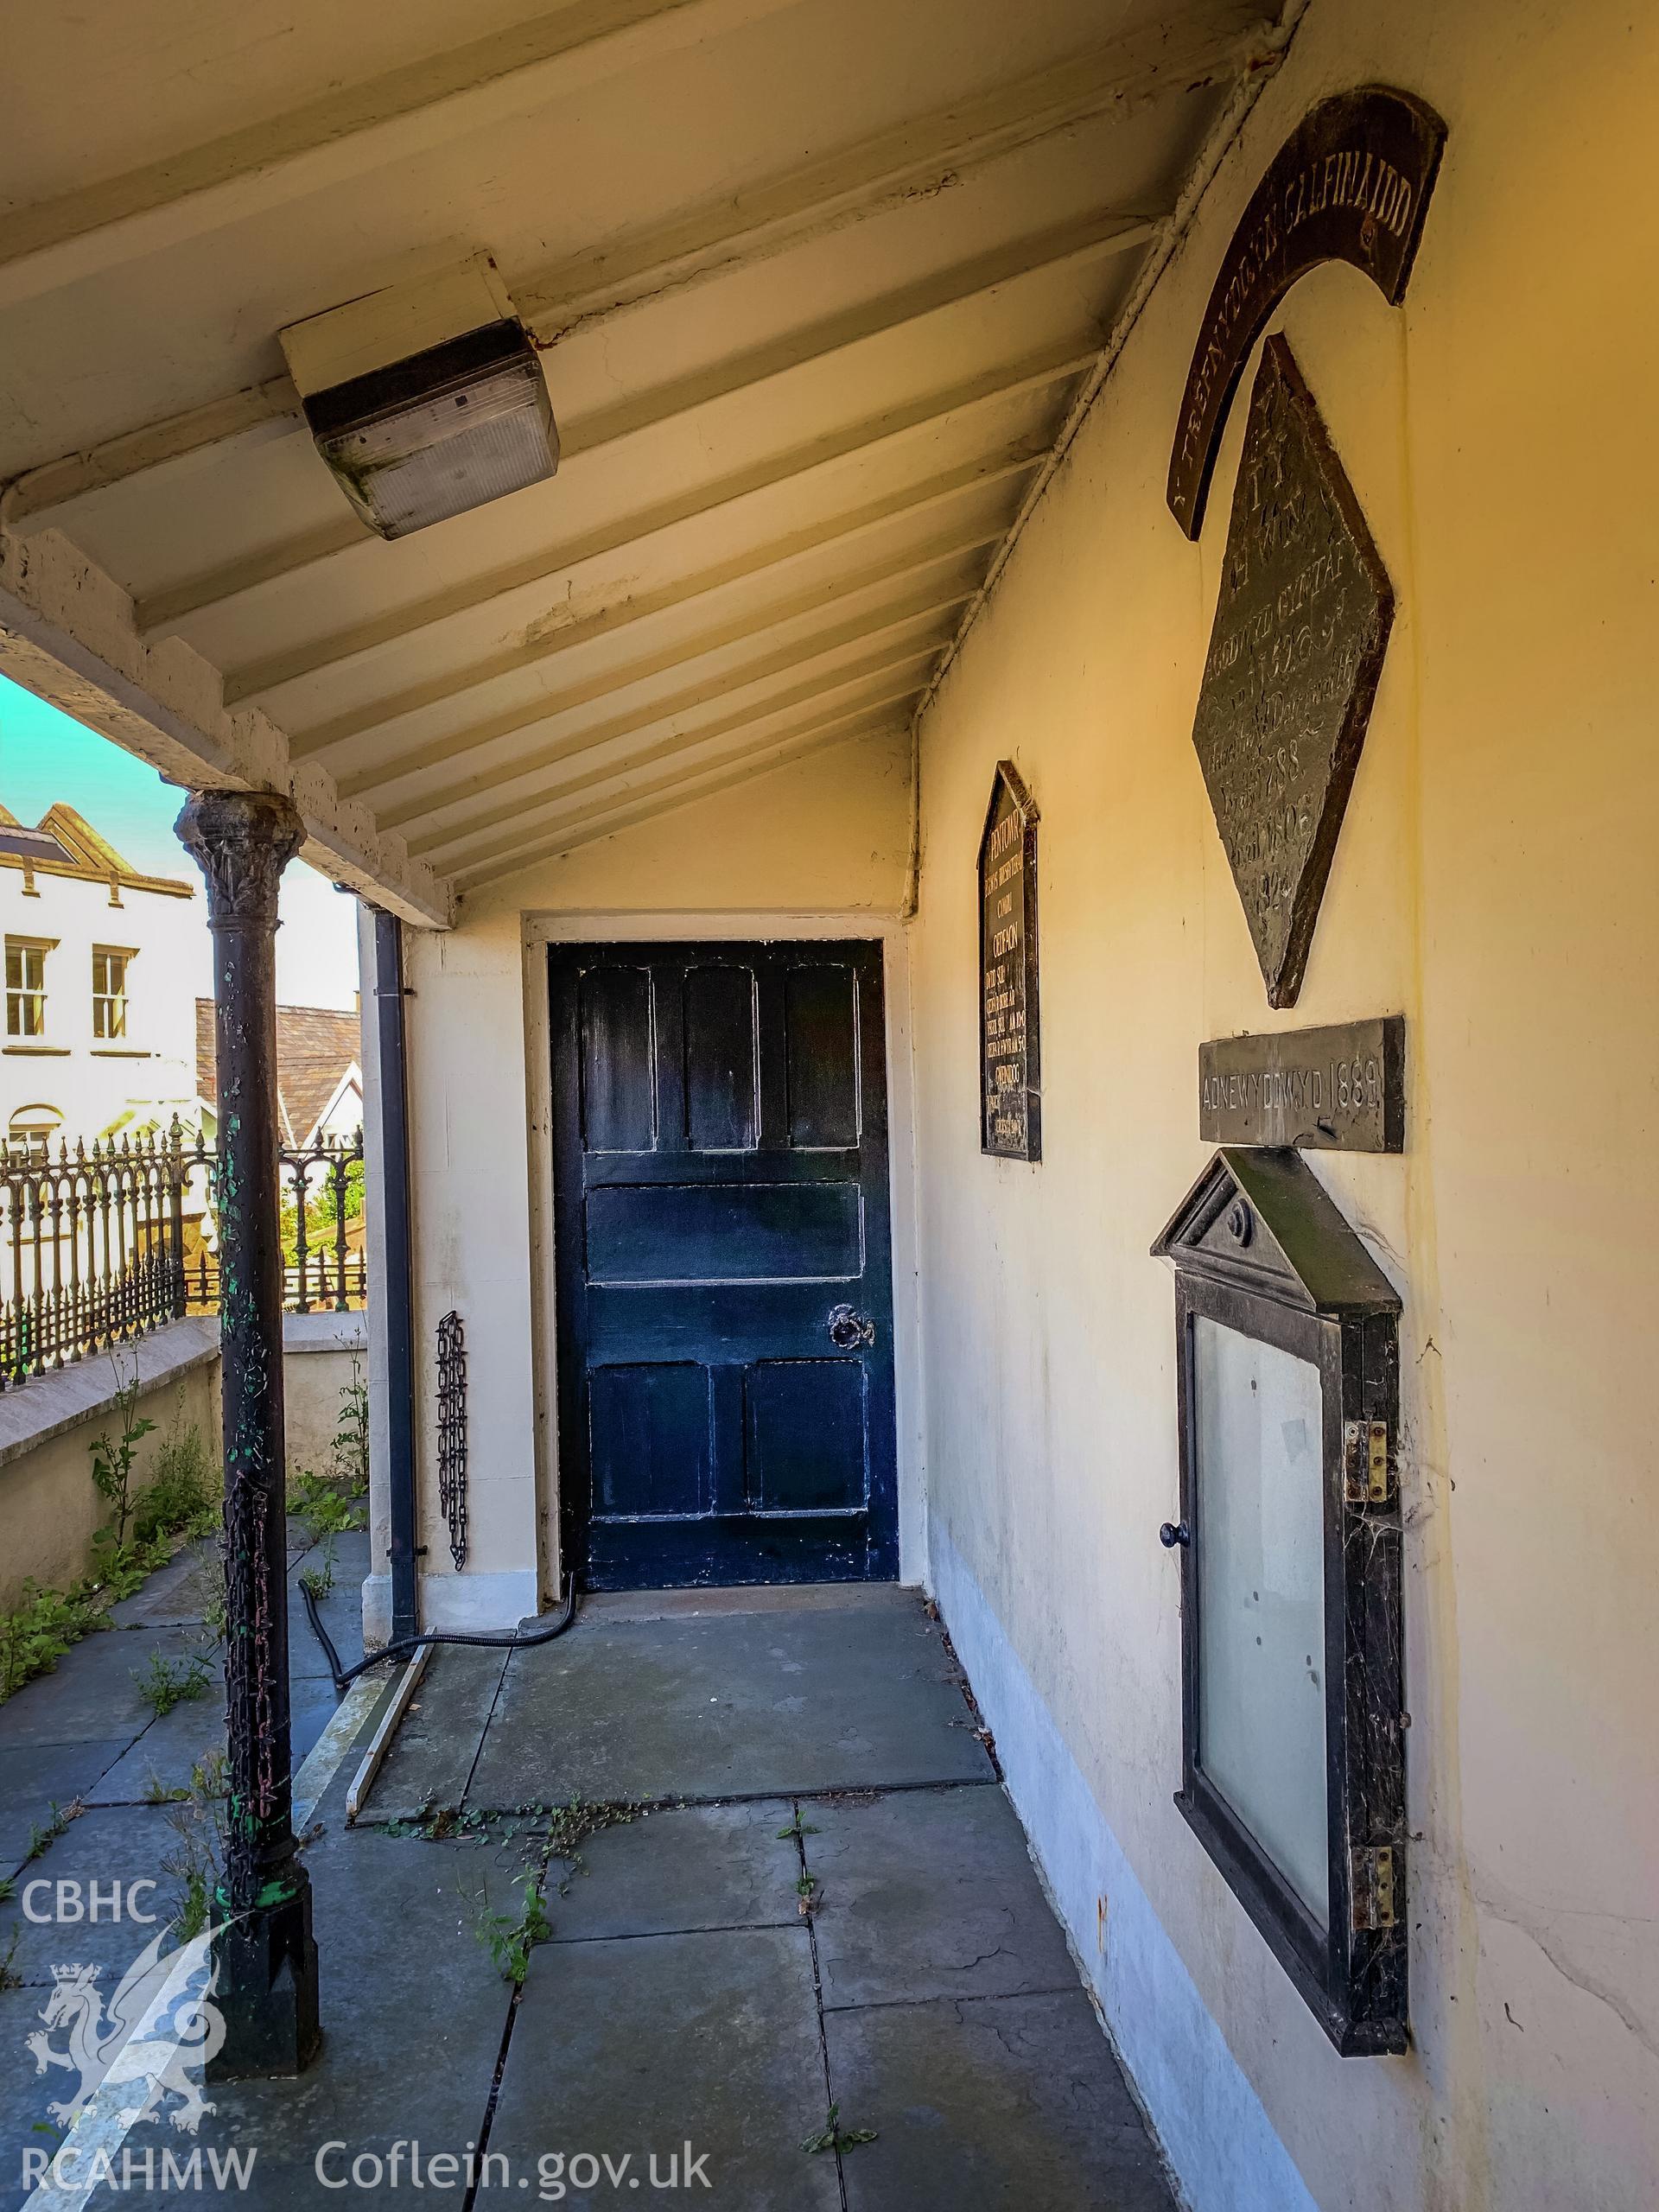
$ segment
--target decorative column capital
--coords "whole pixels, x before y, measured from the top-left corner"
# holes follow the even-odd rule
[[[193,793],[175,823],[175,833],[202,868],[207,882],[209,926],[276,925],[279,887],[283,870],[304,843],[305,830],[298,812],[286,796],[268,791],[208,790]]]

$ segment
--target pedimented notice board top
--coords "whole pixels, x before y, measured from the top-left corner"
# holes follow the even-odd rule
[[[1036,865],[1038,810],[1013,763],[1004,760],[996,768],[978,856],[981,942],[982,1151],[988,1154],[1034,1162],[1041,1157],[1041,1103],[1038,1021]]]
[[[1205,780],[1272,1007],[1295,1004],[1370,713],[1393,616],[1393,590],[1356,498],[1287,344],[1279,336],[1268,340],[1251,396],[1214,623],[1192,733]]]

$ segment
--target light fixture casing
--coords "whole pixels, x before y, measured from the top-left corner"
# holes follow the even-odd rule
[[[399,537],[553,476],[558,465],[558,442],[550,402],[535,348],[519,322],[509,317],[493,321],[303,397],[304,411],[319,452],[360,518],[385,539]]]

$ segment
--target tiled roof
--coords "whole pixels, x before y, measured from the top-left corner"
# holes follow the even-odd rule
[[[277,1011],[277,1073],[280,1110],[285,1142],[302,1144],[310,1135],[349,1069],[360,1065],[359,1018],[355,1012],[279,1004]],[[197,1090],[204,1103],[217,1109],[213,1001],[196,1000]]]

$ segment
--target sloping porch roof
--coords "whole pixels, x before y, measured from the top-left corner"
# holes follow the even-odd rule
[[[250,37],[245,10],[205,0],[175,36],[141,28],[115,0],[93,0],[70,22],[48,10],[19,25],[7,59],[17,128],[0,164],[0,664],[179,778],[290,790],[311,835],[307,857],[416,921],[451,919],[456,893],[812,750],[905,725],[925,702],[1216,156],[1281,43],[1262,0],[580,0],[535,15],[519,0],[367,10],[289,0]],[[391,544],[357,521],[308,437],[276,334],[300,318],[486,250],[540,346],[563,451],[553,480]]]

